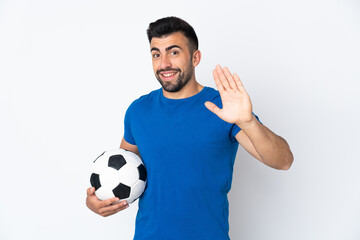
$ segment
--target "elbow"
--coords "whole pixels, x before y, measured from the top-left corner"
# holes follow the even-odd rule
[[[293,155],[290,150],[286,155],[274,157],[274,158],[264,160],[262,157],[260,161],[261,161],[265,164],[277,170],[289,170],[292,164],[294,159]]]
[[[289,156],[284,160],[284,163],[279,170],[289,170],[293,162],[294,158],[291,152],[290,152]]]

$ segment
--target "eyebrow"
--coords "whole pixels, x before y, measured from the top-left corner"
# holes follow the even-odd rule
[[[182,48],[180,46],[176,45],[172,45],[164,49],[167,51],[171,50],[173,48],[178,48],[182,50]],[[160,51],[158,48],[154,47],[150,49],[152,50],[150,51]]]

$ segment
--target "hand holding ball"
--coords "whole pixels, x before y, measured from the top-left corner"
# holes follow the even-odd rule
[[[90,182],[93,187],[95,187],[95,194],[100,200],[104,200],[115,197],[120,198],[119,202],[126,200],[130,204],[140,197],[145,190],[147,175],[145,167],[141,160],[135,153],[122,149],[115,149],[113,150],[105,151],[93,162],[93,170],[90,178]]]

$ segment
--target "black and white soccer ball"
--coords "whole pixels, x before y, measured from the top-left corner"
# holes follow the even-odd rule
[[[125,200],[130,204],[140,197],[144,191],[146,186],[147,175],[145,167],[140,158],[134,153],[120,148],[103,152],[98,158],[96,158],[93,164],[93,168],[90,180],[91,185],[95,188],[95,195],[101,200],[105,200],[114,197],[119,197],[119,202]]]

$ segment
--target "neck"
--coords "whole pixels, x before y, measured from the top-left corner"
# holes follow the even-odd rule
[[[176,92],[168,92],[163,89],[162,88],[163,94],[166,98],[175,99],[181,99],[190,97],[195,95],[200,92],[203,88],[203,86],[198,83],[195,79],[191,79],[180,91]]]

